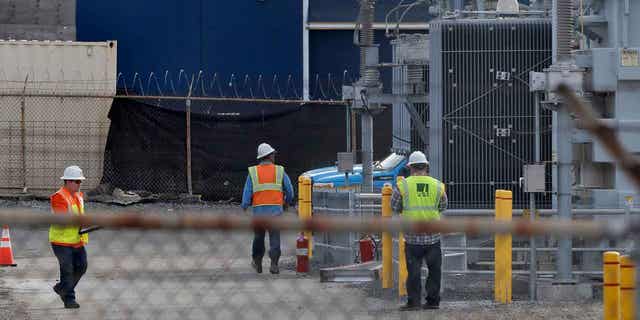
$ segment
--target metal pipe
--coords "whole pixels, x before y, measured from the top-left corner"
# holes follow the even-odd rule
[[[572,220],[571,183],[572,147],[571,137],[572,133],[571,128],[572,123],[570,115],[567,108],[561,107],[557,113],[557,127],[556,144],[558,155],[557,178],[558,190],[557,201],[560,221],[568,221]],[[554,65],[567,60],[571,59],[571,41],[573,36],[572,5],[572,1],[553,0],[553,54],[553,61]],[[572,239],[568,236],[564,235],[560,235],[559,240],[559,248],[557,256],[557,281],[562,282],[572,282],[571,268],[572,264],[571,253]]]
[[[362,167],[363,165],[362,174],[363,178],[362,189],[365,192],[369,192],[373,191],[373,167],[372,163],[373,155],[373,116],[368,112],[362,112],[361,115],[362,155]]]
[[[185,140],[186,147],[186,169],[187,187],[187,191],[189,195],[193,195],[192,181],[191,154],[191,102],[190,98],[192,93],[192,89],[194,78],[193,74],[192,76],[191,83],[190,83],[188,95],[186,101],[186,142]]]
[[[624,5],[623,23],[622,32],[622,36],[623,40],[622,43],[624,48],[627,48],[629,44],[629,25],[630,5],[629,0],[625,0]]]
[[[308,14],[309,14],[309,0],[302,0],[303,20],[303,28],[302,32],[303,38],[303,94],[303,100],[308,101],[310,98],[310,89],[309,82],[310,76],[309,41]]]
[[[382,205],[374,205],[376,204],[371,205],[367,205],[361,204],[362,205],[357,205],[357,208],[362,209],[378,209],[382,208]]]
[[[608,127],[613,130],[622,131],[633,131],[635,132],[640,131],[640,120],[622,120],[614,119],[599,119],[600,123]],[[581,122],[577,122],[576,127],[580,129],[587,129],[586,125]]]
[[[468,274],[489,275],[493,275],[495,271],[491,270],[442,270],[442,273],[449,274]],[[573,271],[574,274],[581,275],[601,275],[603,271]],[[520,270],[513,270],[512,273],[514,275],[527,275],[530,271]],[[556,271],[539,271],[538,273],[541,275],[556,275]]]
[[[356,193],[355,196],[356,198],[363,199],[380,200],[382,197],[381,193]]]
[[[25,194],[27,191],[26,152],[26,100],[25,94],[29,75],[27,73],[25,80],[21,100],[21,118],[20,122],[21,138],[21,157],[22,189]]]
[[[537,273],[536,275],[537,267],[536,242],[535,236],[531,236],[529,240],[530,244],[530,254],[529,297],[531,301],[535,301],[536,297]],[[534,159],[535,163],[540,163],[540,129],[539,106],[539,96],[537,92],[534,92],[534,121],[535,130]],[[535,212],[536,207],[535,200],[535,193],[531,192],[530,195],[530,221],[535,222]]]
[[[571,139],[571,118],[567,108],[563,108],[558,113],[558,137],[557,135],[558,145],[558,215],[561,220],[571,221],[572,217],[571,186],[572,146]],[[572,262],[571,253],[572,239],[568,236],[560,236],[557,260],[558,281],[568,282],[572,282],[571,269]]]
[[[196,213],[185,211],[178,215],[167,215],[163,213],[123,211],[117,214],[98,210],[93,215],[47,215],[29,210],[15,210],[5,209],[0,211],[0,224],[10,224],[14,226],[78,225],[99,225],[106,228],[119,229],[207,230],[252,230],[256,229],[293,230],[304,230],[320,232],[363,232],[376,233],[380,232],[443,233],[467,233],[475,235],[505,234],[524,235],[556,235],[579,236],[585,238],[619,238],[640,232],[640,217],[622,221],[609,220],[589,221],[566,221],[554,219],[539,219],[532,223],[526,219],[515,219],[507,221],[498,221],[491,218],[452,218],[426,222],[413,221],[399,217],[386,218],[378,217],[367,218],[357,217],[339,217],[317,216],[304,220],[291,216],[264,217],[260,216],[251,217],[234,214],[211,215],[200,212]]]
[[[351,108],[351,113],[350,118],[351,124],[350,129],[351,127],[351,139],[350,137],[351,143],[351,152],[355,152],[358,150],[357,139],[356,134],[357,134],[356,130],[357,126],[356,125],[357,119],[357,115],[353,110],[353,108]]]
[[[344,107],[346,111],[345,114],[345,118],[346,124],[345,122],[346,130],[346,151],[348,152],[352,152],[351,139],[351,129],[352,131],[351,124],[351,111],[352,113],[351,105],[348,105]]]
[[[496,11],[478,10],[475,11],[471,10],[459,10],[458,13],[465,14],[482,14],[501,15],[505,15],[501,13]],[[546,13],[545,11],[539,10],[530,10],[528,11],[520,11],[516,14],[519,15],[541,15]],[[506,15],[508,15],[514,15],[510,13]]]
[[[494,216],[495,211],[488,209],[471,209],[467,210],[463,209],[450,209],[444,212],[445,217],[490,217]],[[573,216],[587,218],[594,215],[603,216],[612,216],[625,215],[626,213],[625,209],[573,209]],[[556,215],[558,211],[553,209],[541,209],[536,212],[538,216],[551,216]],[[524,209],[513,210],[513,216],[523,216],[524,212]],[[368,209],[380,209],[381,205],[377,204],[363,205]],[[640,209],[635,209],[635,208],[628,211],[633,214],[640,214]],[[320,207],[316,208],[320,210]]]
[[[442,247],[442,251],[464,251],[493,252],[495,248],[491,247]],[[613,251],[624,251],[626,248],[611,248],[589,247],[583,248],[572,248],[572,252],[590,252]],[[538,251],[553,252],[559,249],[556,247],[542,247],[537,249]],[[530,250],[530,248],[524,247],[513,247],[511,251],[520,252],[526,252]]]
[[[360,27],[359,33],[360,59],[360,78],[359,82],[363,87],[370,88],[376,88],[379,84],[379,71],[375,65],[370,65],[367,60],[367,53],[374,44],[374,32],[373,27],[375,8],[375,0],[361,0],[358,23]],[[361,118],[362,168],[362,190],[370,193],[373,189],[373,170],[372,166],[373,156],[373,116],[369,111],[366,101],[361,101],[366,110],[360,114]],[[363,91],[362,95],[368,94]]]
[[[492,216],[494,215],[494,209],[449,209],[444,212],[445,217],[448,216],[454,217],[458,216],[475,216],[479,217]],[[584,216],[586,217],[594,215],[624,215],[626,211],[623,209],[573,209],[574,216]],[[559,210],[551,209],[541,209],[536,212],[541,216],[551,216],[557,214]],[[524,209],[513,209],[513,216],[522,216]],[[640,214],[640,209],[634,208],[629,211],[633,214]]]

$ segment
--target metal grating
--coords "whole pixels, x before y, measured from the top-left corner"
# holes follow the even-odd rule
[[[533,162],[535,145],[534,96],[528,88],[530,71],[541,71],[551,64],[552,33],[550,20],[540,19],[523,19],[479,20],[462,20],[440,21],[432,25],[430,96],[431,108],[431,138],[430,159],[432,163],[432,174],[443,179],[446,184],[451,208],[493,208],[495,189],[512,189],[514,196],[514,207],[520,208],[528,206],[528,199],[519,185],[523,165]],[[541,160],[551,161],[551,126],[552,117],[550,111],[541,110]],[[538,207],[550,207],[552,197],[548,194],[538,199]]]

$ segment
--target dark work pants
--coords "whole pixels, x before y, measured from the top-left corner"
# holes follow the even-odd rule
[[[265,240],[266,230],[262,229],[254,229],[254,237],[252,247],[252,257],[261,259],[265,253]],[[270,247],[269,252],[269,256],[272,260],[277,261],[281,255],[280,242],[280,230],[268,230],[269,236],[269,241]]]
[[[420,304],[422,288],[421,277],[422,261],[426,260],[428,271],[428,276],[425,283],[426,297],[427,304],[434,305],[439,305],[440,299],[441,271],[442,258],[440,242],[432,245],[422,245],[406,244],[405,248],[405,252],[407,264],[408,276],[406,284],[408,295],[408,300],[409,304],[417,305]]]
[[[64,301],[75,301],[75,288],[81,278],[87,270],[87,258],[86,251],[84,247],[77,248],[55,245],[52,244],[53,251],[59,261],[60,271],[60,281],[55,285],[56,289],[60,291]]]

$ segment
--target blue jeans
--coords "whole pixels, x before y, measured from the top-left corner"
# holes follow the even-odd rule
[[[425,261],[428,268],[428,276],[425,282],[426,298],[426,303],[430,305],[439,305],[440,301],[441,272],[442,262],[442,255],[440,242],[432,245],[422,245],[406,244],[405,251],[408,274],[406,285],[408,296],[408,303],[414,305],[420,304],[422,292],[421,273],[423,261]]]
[[[266,230],[262,229],[254,229],[254,238],[252,246],[252,258],[262,259],[265,253],[265,240]],[[269,230],[269,243],[270,245],[269,256],[272,260],[277,261],[281,255],[280,242],[280,230]]]
[[[60,271],[60,281],[55,285],[54,289],[61,294],[62,297],[65,302],[71,301],[75,301],[75,288],[81,278],[85,273],[87,269],[87,257],[85,247],[75,248],[51,244],[53,251],[59,261]]]

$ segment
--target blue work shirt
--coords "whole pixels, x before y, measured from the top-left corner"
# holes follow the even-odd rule
[[[281,215],[283,211],[283,207],[280,205],[264,205],[266,206],[253,207],[253,214],[257,216],[272,216]],[[250,177],[248,174],[244,188],[241,206],[244,210],[252,206],[253,188],[252,182]],[[283,178],[283,183],[284,203],[288,204],[292,206],[294,198],[294,191],[290,179],[285,172]]]

